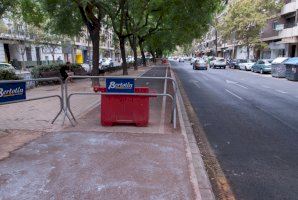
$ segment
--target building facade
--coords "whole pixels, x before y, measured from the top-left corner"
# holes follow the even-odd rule
[[[0,28],[0,62],[7,62],[11,63],[17,68],[33,66],[55,62],[61,63],[69,61],[69,62],[82,64],[83,63],[90,64],[92,60],[92,45],[86,29],[83,32],[80,37],[70,38],[63,38],[63,41],[56,41],[49,44],[38,40],[37,36],[29,26],[22,22],[16,22],[5,18],[5,19],[0,20],[1,25]],[[109,57],[114,59],[115,51],[113,44],[113,31],[110,29],[102,26],[102,31],[100,37],[100,58]]]
[[[280,56],[291,57],[298,57],[298,0],[285,0],[285,3],[279,15],[271,18],[264,29],[261,34],[261,41],[268,43],[268,48],[262,52],[262,57],[269,58],[273,59]]]
[[[260,58],[273,59],[277,57],[283,56],[288,57],[298,57],[298,0],[284,0],[284,5],[281,10],[276,16],[276,14],[269,19],[266,25],[263,29],[260,34],[260,40],[268,44],[266,49],[260,51],[250,48],[250,53],[249,58],[254,59]],[[246,46],[241,45],[236,39],[235,35],[232,32],[229,40],[223,40],[220,35],[214,27],[210,27],[209,31],[198,46],[199,51],[201,54],[212,55],[216,56],[216,51],[218,56],[226,58],[243,59],[247,59],[247,50]],[[223,16],[225,11],[218,16],[218,20],[220,21],[222,16]],[[233,1],[229,1],[227,4],[231,3]]]

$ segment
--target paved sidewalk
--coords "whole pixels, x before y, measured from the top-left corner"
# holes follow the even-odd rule
[[[34,141],[20,149],[14,152],[10,158],[0,162],[0,198],[7,199],[93,199],[116,200],[127,199],[131,200],[150,199],[195,199],[194,192],[191,184],[189,180],[189,173],[187,167],[187,162],[183,145],[183,137],[180,135],[149,135],[114,133],[82,132],[65,132],[61,133],[48,134]]]
[[[59,111],[60,105],[58,98],[53,98],[41,100],[33,101],[4,105],[0,105],[1,112],[0,117],[0,132],[7,129],[9,130],[13,129],[22,130],[43,131],[47,131],[47,132],[56,130],[57,131],[62,129],[62,117],[60,116],[57,120],[53,126],[51,123],[52,120]],[[99,104],[100,98],[97,96],[74,96],[71,100],[72,109],[75,115],[79,115],[83,114],[91,108]],[[31,98],[36,97],[52,95],[61,95],[60,85],[51,85],[49,86],[43,86],[32,89],[27,92],[27,98]],[[90,80],[84,79],[86,80],[76,80],[72,83],[69,84],[69,91],[93,92]],[[129,76],[136,76],[142,74],[147,71],[151,69],[151,67],[140,67],[138,71],[134,71],[133,69],[129,69]],[[106,75],[113,75],[117,76],[121,75],[122,71],[111,73]]]
[[[59,111],[59,100],[55,98],[11,104],[1,105],[0,106],[0,160],[8,156],[10,152],[43,135],[50,132],[62,130],[70,125],[67,119],[65,121],[65,126],[62,127],[63,115],[60,115],[55,124],[51,124],[51,121]],[[76,96],[71,99],[71,103],[73,111],[76,116],[81,116],[88,112],[100,103],[100,98],[97,96]],[[48,86],[43,86],[32,89],[27,92],[27,98],[49,95],[61,95],[60,85],[50,85]],[[91,81],[89,80],[76,80],[75,82],[70,84],[70,91],[92,92]],[[151,69],[153,67],[140,67],[138,71],[134,71],[133,69],[129,69],[129,75],[134,76],[140,75]],[[107,75],[114,75],[116,76],[121,75],[122,71],[117,71],[117,72],[106,74]]]
[[[121,126],[105,127],[100,126],[98,116],[100,107],[96,106],[88,112],[76,113],[79,117],[79,124],[75,127],[68,126],[58,131],[52,129],[47,135],[42,131],[36,135],[35,139],[30,138],[27,144],[18,146],[7,158],[0,160],[0,199],[113,199],[128,199],[132,200],[147,199],[181,199],[185,200],[202,199],[195,174],[187,138],[181,131],[180,126],[175,130],[170,122],[171,116],[171,101],[161,97],[152,100],[150,104],[150,122],[148,127]],[[144,81],[138,80],[136,85],[146,85],[160,92],[166,91],[172,94],[174,90],[169,82],[165,91],[165,81],[149,80]],[[164,66],[157,66],[146,72],[145,76],[164,76],[171,73]],[[88,101],[77,99],[77,104],[90,104],[89,99]],[[79,87],[86,88],[77,83]],[[4,139],[9,133],[5,133]],[[180,124],[182,119],[180,114],[180,120]],[[76,106],[74,101],[73,106]]]

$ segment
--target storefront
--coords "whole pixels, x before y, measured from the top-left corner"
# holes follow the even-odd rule
[[[284,57],[286,54],[286,44],[282,43],[280,42],[282,41],[277,41],[279,42],[273,42],[269,43],[269,56],[266,57],[266,58],[268,57],[268,59],[274,59],[278,57]],[[263,58],[265,58],[264,56],[264,52],[263,54]]]
[[[290,37],[286,38],[283,38],[281,42],[281,43],[285,44],[285,56],[290,57],[297,57],[298,55],[298,37]]]

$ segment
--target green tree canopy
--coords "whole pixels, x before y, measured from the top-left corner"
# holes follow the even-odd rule
[[[224,38],[230,39],[232,33],[234,32],[238,41],[247,47],[248,53],[248,59],[249,57],[249,48],[262,45],[260,38],[260,33],[266,24],[267,20],[272,16],[272,13],[276,12],[282,5],[275,0],[253,0],[255,1],[247,0],[235,0],[228,8],[225,15],[222,23],[219,27],[221,33]]]
[[[208,31],[209,24],[210,24],[213,18],[214,14],[220,5],[220,1],[214,0],[216,1],[203,0],[199,1],[191,0],[175,0],[167,3],[166,15],[163,17],[162,24],[156,32],[152,35],[150,37],[147,42],[147,46],[151,48],[155,48],[158,52],[162,51],[167,50],[171,51],[175,49],[177,45],[191,44],[193,40],[200,37]]]
[[[5,12],[12,11],[14,7],[14,5],[15,7],[18,1],[16,0],[1,0],[0,3],[0,20],[2,17],[5,13]]]
[[[98,74],[98,66],[99,36],[102,22],[106,24],[113,29],[119,40],[124,67],[124,74],[126,74],[126,62],[124,45],[127,39],[132,36],[138,41],[142,53],[145,47],[152,52],[162,55],[162,52],[173,50],[178,45],[190,44],[194,39],[199,37],[206,32],[215,12],[220,4],[220,0],[118,0],[20,0],[23,16],[26,21],[35,25],[41,27],[51,33],[71,36],[78,35],[84,26],[88,28],[93,47],[93,69],[94,75]]]

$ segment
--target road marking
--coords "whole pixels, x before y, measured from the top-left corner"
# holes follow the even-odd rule
[[[207,76],[202,76],[202,78],[208,81],[210,79],[206,77]]]
[[[233,84],[237,86],[241,87],[245,89],[249,89],[247,87],[240,84],[239,83],[234,81],[226,80],[227,84]]]
[[[275,91],[283,94],[287,94],[287,92],[280,90],[275,90]]]
[[[189,81],[199,88],[201,88],[200,85],[199,81],[190,80],[192,81]]]
[[[263,88],[270,89],[270,87],[265,85],[262,85]]]
[[[225,89],[226,91],[227,92],[232,95],[241,100],[243,100],[243,98],[234,93],[227,89]]]
[[[247,87],[237,83],[234,84],[245,89],[249,89]]]
[[[194,85],[198,87],[196,88],[201,88],[198,82],[194,82]]]

